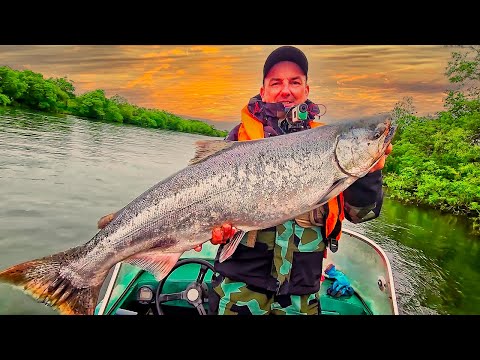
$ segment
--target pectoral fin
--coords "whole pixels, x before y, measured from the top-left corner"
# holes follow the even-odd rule
[[[159,281],[165,277],[170,271],[177,262],[179,258],[183,253],[167,253],[162,250],[156,248],[144,251],[131,256],[123,260],[123,261],[139,267],[151,273],[155,276],[156,280]]]
[[[230,241],[225,245],[224,246],[221,253],[219,257],[219,262],[222,262],[229,258],[234,252],[235,251],[246,232],[241,230],[238,230],[234,235]]]

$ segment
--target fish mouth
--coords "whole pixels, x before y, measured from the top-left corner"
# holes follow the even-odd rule
[[[398,127],[398,125],[390,119],[389,119],[385,121],[385,125],[386,125],[383,135],[385,135],[383,146],[383,151],[386,151],[385,150],[391,142],[395,134]],[[378,162],[384,154],[384,152],[381,152],[380,155],[375,161],[372,166],[372,168],[375,164],[379,163]]]
[[[385,135],[384,144],[386,148],[389,145],[393,138],[395,134],[398,127],[398,125],[391,120],[387,120],[386,123],[386,128],[384,132]]]

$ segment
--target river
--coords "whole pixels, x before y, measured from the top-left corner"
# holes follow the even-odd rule
[[[27,260],[52,254],[85,243],[97,232],[96,223],[101,216],[119,209],[157,182],[183,168],[193,156],[195,141],[208,138],[204,136],[90,121],[72,116],[55,117],[37,113],[15,110],[1,110],[0,115],[0,227],[0,269]],[[361,224],[352,224],[346,221],[344,225],[375,240],[386,252],[392,266],[400,314],[480,314],[480,238],[470,234],[471,224],[463,217],[440,213],[435,210],[404,205],[386,198],[380,218]],[[0,283],[0,314],[57,314],[50,308],[42,305],[20,291]]]

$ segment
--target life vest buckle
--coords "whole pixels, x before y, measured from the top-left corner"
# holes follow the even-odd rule
[[[334,238],[328,238],[328,242],[331,252],[333,253],[337,252],[338,248],[338,240]]]

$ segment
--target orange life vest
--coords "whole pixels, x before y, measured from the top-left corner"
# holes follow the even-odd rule
[[[333,238],[338,241],[341,236],[341,226],[344,219],[344,202],[343,193],[341,193],[330,200],[325,208],[326,211],[325,216],[324,231],[325,231],[324,235],[326,239]],[[241,110],[241,124],[238,131],[238,141],[244,141],[264,138],[264,133],[263,124],[249,113],[247,105]],[[323,123],[316,122],[312,120],[309,124],[311,128],[324,125]],[[325,248],[325,258],[327,252]]]

